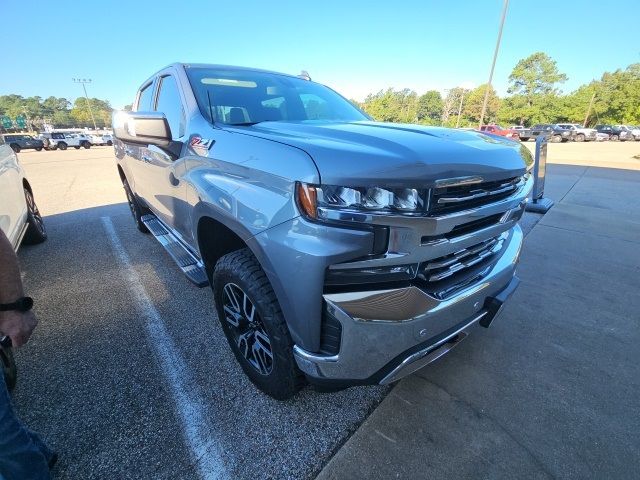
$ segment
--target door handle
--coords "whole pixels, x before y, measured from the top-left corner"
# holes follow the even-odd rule
[[[170,172],[169,176],[169,180],[170,184],[174,186],[178,186],[180,182],[180,180],[176,177],[175,176],[173,172]]]

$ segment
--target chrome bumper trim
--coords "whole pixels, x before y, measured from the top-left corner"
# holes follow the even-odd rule
[[[362,380],[369,378],[399,355],[417,345],[424,344],[452,328],[464,319],[473,318],[483,311],[486,298],[495,295],[504,289],[513,279],[523,240],[522,229],[517,225],[511,229],[497,260],[481,280],[444,300],[434,298],[416,286],[382,290],[340,293],[324,295],[328,313],[334,316],[342,325],[342,333],[340,353],[329,357],[306,351],[298,346],[294,346],[294,355],[301,370],[313,377],[329,379]]]

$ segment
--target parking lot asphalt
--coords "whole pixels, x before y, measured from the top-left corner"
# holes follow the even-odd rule
[[[546,195],[557,203],[544,217],[527,213],[524,224],[529,228],[517,274],[523,282],[489,330],[478,328],[451,353],[397,384],[356,433],[343,446],[318,476],[318,480],[356,478],[430,478],[499,479],[530,478],[621,479],[638,478],[637,461],[640,456],[640,261],[640,161],[632,156],[640,153],[640,145],[577,145],[553,145],[548,157],[556,163],[548,165]]]
[[[546,191],[559,203],[548,217],[526,215],[525,226],[529,233],[520,272],[524,283],[493,328],[470,337],[446,357],[398,384],[389,396],[387,388],[362,387],[325,395],[306,389],[289,402],[278,402],[259,393],[244,376],[234,360],[216,318],[210,290],[196,288],[185,279],[155,240],[136,231],[126,205],[110,147],[60,152],[24,152],[19,155],[49,230],[49,239],[42,245],[22,248],[19,253],[27,292],[35,298],[39,325],[30,343],[18,351],[19,381],[14,397],[18,414],[60,453],[57,478],[313,478],[319,471],[322,478],[528,477],[589,477],[629,473],[639,453],[638,348],[637,283],[616,283],[622,270],[626,279],[638,278],[637,217],[638,207],[637,148],[632,144],[549,145],[550,165]],[[593,241],[602,225],[609,229],[606,244]],[[608,169],[588,169],[595,156]],[[584,276],[589,282],[584,290],[574,288]],[[609,268],[599,271],[609,257],[616,258]],[[411,412],[406,401],[422,405]],[[600,189],[598,197],[589,195],[590,189]],[[568,254],[557,258],[559,245]]]
[[[333,394],[321,394],[307,388],[289,402],[274,401],[255,389],[238,366],[218,325],[210,289],[199,289],[188,282],[154,238],[137,232],[125,203],[110,147],[60,152],[24,152],[19,155],[48,228],[49,239],[41,245],[21,248],[19,254],[27,293],[35,298],[39,325],[28,345],[17,351],[19,377],[14,399],[19,416],[60,452],[57,478],[312,478],[383,397],[387,388],[356,388]]]

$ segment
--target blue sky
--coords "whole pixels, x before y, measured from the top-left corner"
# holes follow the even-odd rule
[[[82,94],[81,86],[71,82],[73,77],[92,78],[89,95],[109,100],[117,109],[131,102],[140,83],[160,67],[175,61],[214,63],[258,67],[296,74],[305,68],[314,80],[331,86],[349,98],[363,99],[367,94],[391,86],[396,88],[409,87],[421,93],[430,89],[442,90],[459,85],[478,85],[487,81],[503,0],[338,1],[328,0],[317,2],[270,0],[169,2],[140,0],[89,2],[33,2],[1,0],[3,61],[0,77],[0,94],[16,93],[26,96],[58,96],[73,99]],[[508,76],[518,60],[540,49],[550,55],[569,79],[562,87],[567,92],[607,72],[640,61],[640,9],[629,1],[623,14],[600,0],[583,0],[577,3],[542,0],[511,0],[493,84],[501,95],[506,92]]]

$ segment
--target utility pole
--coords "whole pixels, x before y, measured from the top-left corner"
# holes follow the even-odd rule
[[[463,103],[464,95],[464,89],[461,88],[460,95],[460,100],[457,118],[456,125],[456,127],[454,128],[459,128],[461,115]]]
[[[26,124],[28,131],[31,131],[31,124],[26,107],[26,106],[23,105],[22,108],[23,111],[25,116],[26,122]]]
[[[591,111],[596,95],[595,90],[594,93],[592,95],[585,118],[583,125],[583,127],[585,127],[586,128]]]
[[[499,49],[505,20],[509,2],[509,0],[504,0],[501,20],[495,49],[488,82],[487,86],[486,86],[483,104],[480,118],[479,127],[482,126],[486,110],[488,99],[489,92],[491,88],[493,75]]]
[[[91,79],[87,79],[73,78],[73,82],[82,84],[82,85],[84,91],[85,97],[89,111],[94,126],[94,130],[97,130],[97,126],[92,111],[91,106],[88,95],[87,94],[86,85],[87,83],[91,83],[92,81]]]

